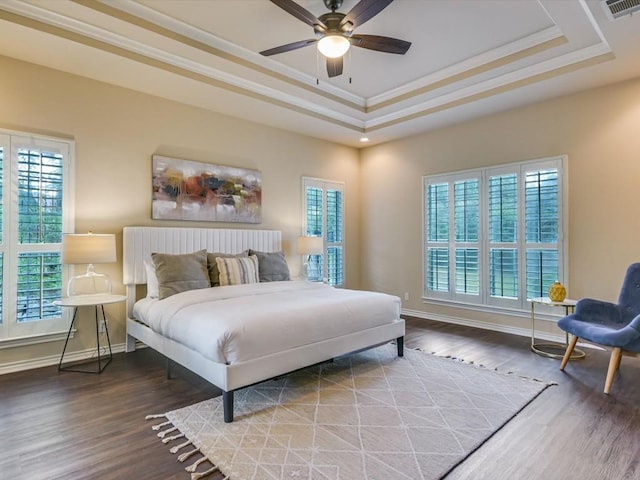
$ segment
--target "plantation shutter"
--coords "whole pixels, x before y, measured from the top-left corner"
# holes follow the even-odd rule
[[[62,269],[60,252],[62,239],[63,210],[63,164],[64,158],[62,154],[35,148],[17,148],[18,168],[18,222],[17,303],[17,322],[35,321],[60,317],[62,309],[51,303],[62,298]]]
[[[558,230],[559,222],[558,199],[558,169],[546,169],[526,172],[525,183],[525,227],[526,243],[527,297],[532,298],[546,296],[550,285],[559,278],[558,263]]]
[[[62,287],[66,276],[63,271],[61,261],[61,246],[63,230],[72,228],[72,218],[68,201],[71,143],[36,137],[23,137],[16,135],[5,135],[2,142],[2,169],[0,169],[2,227],[1,276],[2,282],[0,338],[26,337],[57,332],[66,329],[67,323],[63,318],[61,308],[52,303],[62,298]]]
[[[479,179],[475,178],[454,181],[454,190],[455,256],[455,289],[456,293],[479,295],[479,233],[480,211]]]
[[[493,306],[508,309],[529,309],[527,299],[546,296],[549,286],[556,280],[568,283],[564,277],[566,252],[563,186],[565,156],[549,158],[464,171],[423,177],[424,223],[424,297],[436,301]]]
[[[494,297],[509,298],[518,298],[518,250],[517,245],[518,207],[518,190],[517,186],[518,176],[514,173],[490,176],[488,183],[489,247],[489,281],[490,295]]]
[[[319,281],[325,281],[332,286],[339,286],[344,285],[344,187],[340,183],[304,177],[303,182],[304,231],[306,236],[318,236],[324,239],[324,254],[313,256],[308,266],[307,278]]]
[[[334,285],[344,285],[343,252],[343,191],[332,188],[327,188],[326,192],[327,216],[327,267],[329,284]]]
[[[449,292],[449,183],[437,183],[427,185],[427,198],[426,202],[427,218],[427,277],[426,282],[428,290],[432,292]]]

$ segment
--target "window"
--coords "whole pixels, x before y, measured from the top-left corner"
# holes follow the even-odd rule
[[[37,137],[27,137],[0,133],[0,340],[48,334],[65,330],[69,323],[62,320],[62,310],[51,302],[62,298],[62,287],[65,277],[61,263],[61,244],[63,231],[72,231],[70,200],[70,168],[72,143]]]
[[[334,286],[342,286],[344,282],[344,229],[343,225],[344,211],[344,185],[341,183],[303,177],[303,229],[304,235],[322,237],[324,241],[324,251],[323,255],[312,256],[309,266],[309,271],[308,275],[310,279],[323,280]]]
[[[424,254],[425,282],[424,297],[431,299],[521,309],[527,308],[527,298],[546,296],[549,287],[556,280],[563,281],[566,242],[564,232],[564,176],[566,156],[442,175],[424,177],[425,227],[425,250]]]

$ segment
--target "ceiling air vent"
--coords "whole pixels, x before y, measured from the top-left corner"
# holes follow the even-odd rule
[[[632,13],[640,10],[640,0],[604,0],[603,3],[604,8],[609,18],[613,20],[626,15],[631,15]]]

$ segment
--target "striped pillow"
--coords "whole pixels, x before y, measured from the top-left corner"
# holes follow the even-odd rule
[[[216,257],[215,259],[219,272],[220,286],[256,283],[260,282],[258,277],[259,267],[257,255],[248,257],[238,257],[234,258]]]

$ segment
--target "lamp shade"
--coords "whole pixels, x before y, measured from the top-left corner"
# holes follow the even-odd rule
[[[297,253],[300,255],[318,255],[323,253],[323,237],[303,236],[297,238]]]
[[[348,51],[350,44],[348,40],[342,35],[327,35],[319,40],[317,47],[321,54],[329,58],[338,58],[343,56]]]
[[[95,234],[89,233],[87,234],[63,234],[62,259],[62,263],[67,264],[90,264],[111,263],[116,262],[115,234]]]

